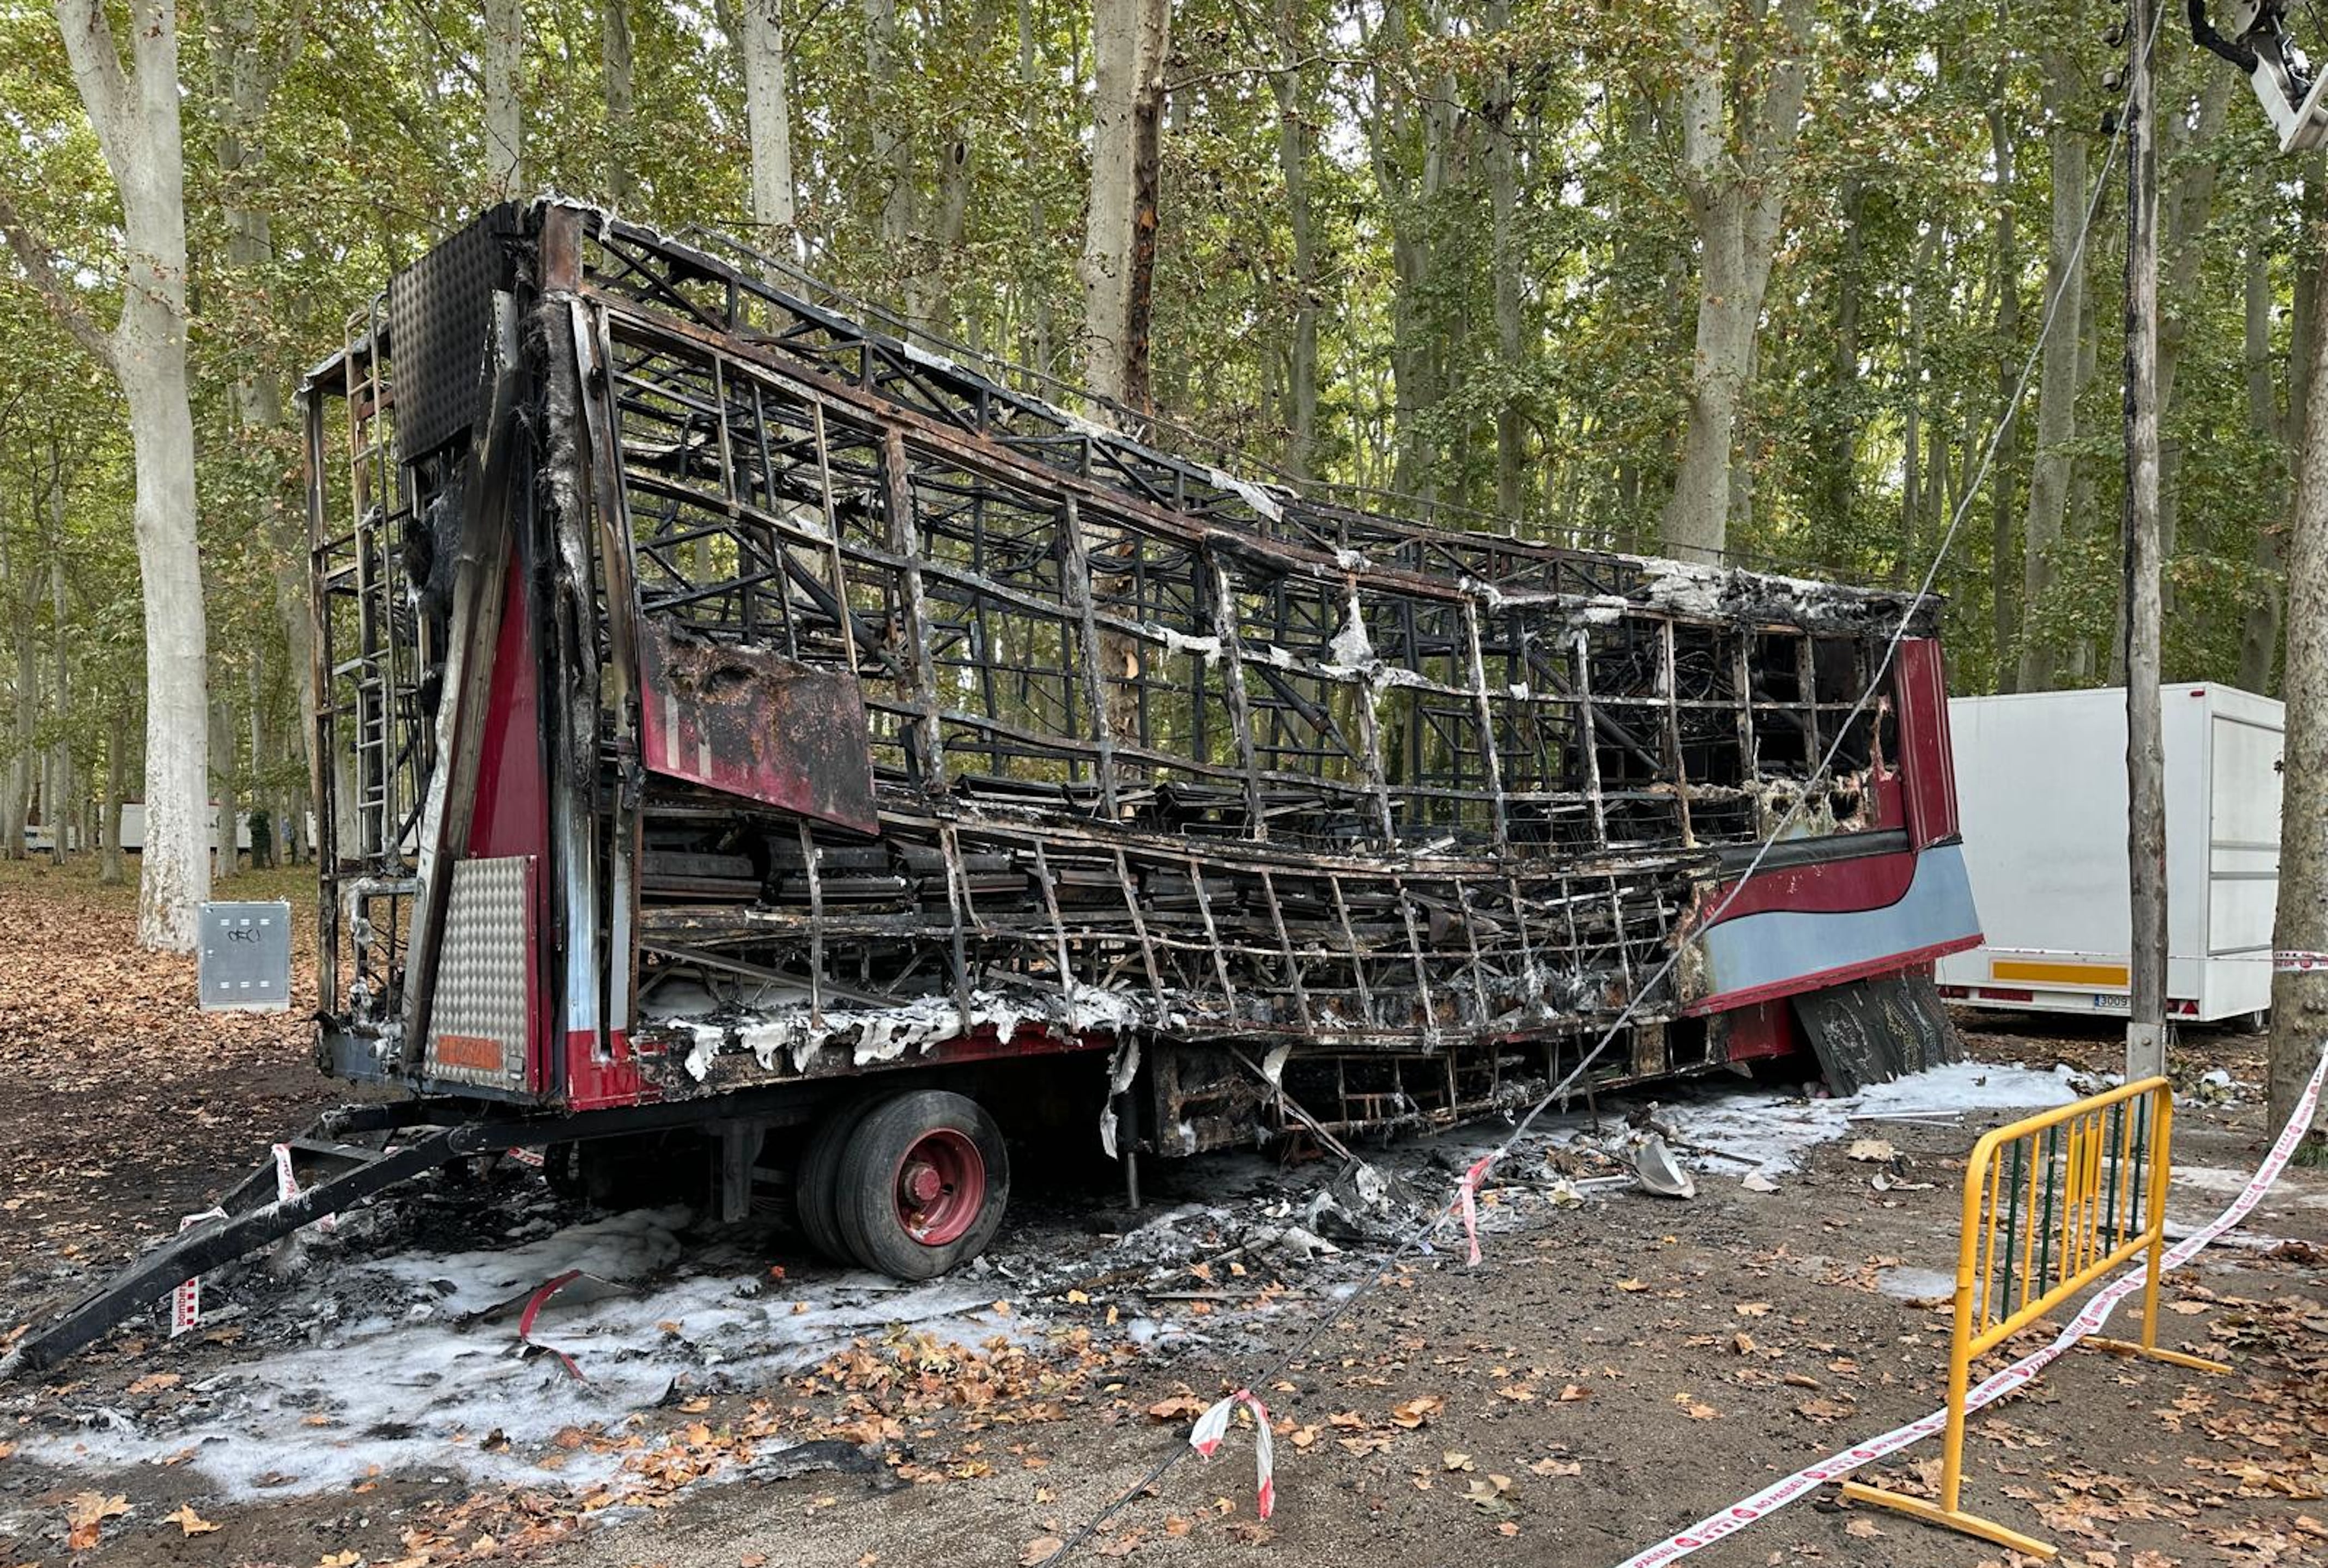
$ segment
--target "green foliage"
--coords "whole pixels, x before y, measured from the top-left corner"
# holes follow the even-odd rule
[[[1648,544],[1677,455],[1695,310],[1694,239],[1678,174],[1676,12],[1558,0],[1181,0],[1176,8],[1153,305],[1154,386],[1162,412],[1267,465],[1292,450],[1298,324],[1311,312],[1318,345],[1312,472],[1328,483],[1421,493],[1450,521],[1628,548]],[[2001,13],[1989,0],[1829,0],[1815,31],[1808,106],[1737,458],[1753,482],[1731,541],[1741,557],[1853,579],[1912,579],[1954,514],[1964,517],[1941,577],[1958,686],[1980,690],[2012,656],[1993,633],[1992,568],[2014,584],[2034,418],[1979,494],[1962,494],[2000,411],[2000,374],[2032,351],[2042,310],[2049,171],[2035,50],[2070,47],[2086,86],[2072,118],[2090,130],[2107,105],[2092,16]],[[237,389],[292,390],[300,371],[339,345],[375,290],[483,198],[476,8],[424,0],[188,0],[183,59],[202,521],[216,693],[239,710],[253,685],[269,734],[296,736],[299,682],[277,596],[302,539],[293,422],[252,423]],[[906,0],[896,7],[894,72],[876,71],[864,4],[793,0],[791,99],[802,238],[812,266],[844,291],[891,306],[919,297],[943,334],[1055,374],[1075,365],[1090,71],[1090,11],[1074,0]],[[2197,160],[2219,175],[2190,292],[2167,301],[2181,359],[2166,428],[2177,513],[2168,674],[2225,679],[2237,670],[2241,617],[2272,586],[2255,545],[2285,507],[2287,466],[2277,433],[2249,427],[2241,321],[2246,251],[2268,254],[2279,356],[2304,235],[2302,168],[2278,159],[2242,89],[2221,136],[2167,159],[2167,189]],[[746,234],[747,157],[730,0],[628,1],[636,108],[626,124],[605,109],[599,0],[530,0],[524,80],[529,167],[540,185],[606,200],[621,169],[632,216]],[[117,399],[13,268],[0,268],[0,522],[14,596],[43,559],[33,453],[53,433],[72,454],[63,529],[74,596],[63,641],[92,709],[52,720],[94,737],[106,705],[136,702],[136,577],[127,521],[132,479]],[[13,149],[0,188],[58,254],[100,324],[117,307],[118,207],[44,5],[0,14],[0,106]],[[2107,680],[2117,587],[2116,197],[2087,257],[2097,369],[2080,406],[2072,499],[2053,591],[2017,633],[2055,650],[2070,679]],[[2187,107],[2218,65],[2168,29],[2162,101]],[[1300,127],[1310,240],[1305,277],[1283,153],[1288,116]],[[15,640],[57,645],[46,603],[0,625],[0,684],[13,681]],[[272,88],[256,125],[236,120],[235,71],[257,62]],[[266,213],[274,253],[239,257],[229,241],[234,211]],[[1764,49],[1763,8],[1741,6],[1726,48]],[[296,786],[296,749],[286,739],[265,778]],[[2015,154],[2010,181],[1997,178],[1991,117]],[[1498,288],[1517,311],[1517,352],[1504,350]],[[1491,517],[1515,467],[1520,515]]]

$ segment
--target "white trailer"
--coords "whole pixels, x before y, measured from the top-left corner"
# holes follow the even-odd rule
[[[1955,699],[1948,703],[1966,862],[1985,945],[1938,960],[1936,975],[1944,996],[1970,1004],[2025,1010],[2123,1012],[2128,1005],[2130,925],[2126,837],[2126,717],[2123,688]],[[2213,683],[2183,683],[2161,689],[2166,781],[2169,1015],[2186,1021],[2260,1021],[2268,1006],[2278,856],[2283,705],[2279,701]]]

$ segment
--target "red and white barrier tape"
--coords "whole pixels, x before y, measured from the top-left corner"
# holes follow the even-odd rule
[[[2296,950],[2281,950],[2272,953],[2271,959],[2275,972],[2305,972],[2328,968],[2328,953]]]
[[[198,1273],[189,1278],[173,1290],[169,1337],[174,1338],[198,1327],[201,1314],[201,1278]],[[183,1216],[179,1226],[180,1234],[209,1220],[227,1218],[223,1209],[215,1207]]]
[[[277,1175],[277,1202],[286,1202],[297,1196],[300,1189],[292,1167],[289,1144],[277,1142],[271,1147]],[[326,1213],[314,1222],[318,1228],[327,1231],[336,1229],[336,1216]]]
[[[1478,1192],[1500,1150],[1482,1157],[1468,1169],[1460,1185],[1460,1198],[1461,1219],[1468,1238],[1469,1264],[1476,1267],[1482,1260],[1478,1231]]]
[[[1945,1430],[1948,1416],[1944,1409],[1813,1464],[1625,1560],[1618,1568],[1650,1568],[1676,1561],[1742,1529],[1821,1487]],[[2324,1051],[2300,1101],[2254,1178],[2221,1214],[2164,1253],[2161,1271],[2177,1269],[2246,1217],[2276,1180],[2312,1123],[2328,1070],[2328,1051]],[[1967,1412],[1976,1411],[2019,1389],[2078,1342],[2100,1329],[2123,1299],[2144,1288],[2145,1264],[2137,1263],[2095,1295],[2052,1342],[1989,1377],[1967,1392]]]
[[[556,1357],[571,1378],[578,1382],[587,1382],[573,1356],[557,1347],[544,1344],[531,1338],[533,1326],[545,1303],[557,1292],[583,1276],[580,1269],[569,1269],[547,1281],[531,1293],[521,1310],[517,1333],[519,1340],[530,1349],[544,1351]]]
[[[1235,1406],[1242,1402],[1251,1406],[1256,1428],[1257,1515],[1263,1521],[1272,1516],[1274,1503],[1273,1468],[1273,1441],[1269,1413],[1263,1403],[1249,1389],[1240,1389],[1210,1406],[1197,1422],[1189,1439],[1189,1445],[1208,1460],[1223,1441]]]

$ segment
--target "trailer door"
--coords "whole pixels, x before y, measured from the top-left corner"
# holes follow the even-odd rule
[[[2201,999],[2202,1016],[2217,1019],[2268,1007],[2271,946],[2276,909],[2279,845],[2282,733],[2277,725],[2228,713],[2218,708],[2210,716],[2210,793],[2205,995]]]

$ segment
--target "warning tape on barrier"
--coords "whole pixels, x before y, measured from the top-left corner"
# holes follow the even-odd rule
[[[286,1202],[299,1195],[300,1188],[293,1169],[289,1144],[278,1142],[271,1146],[277,1176],[277,1202]],[[314,1222],[318,1228],[328,1232],[336,1228],[336,1216],[326,1213]]]
[[[2328,968],[2328,953],[2297,950],[2282,950],[2272,953],[2271,959],[2275,972],[2308,972]]]
[[[1257,1515],[1263,1521],[1272,1516],[1274,1503],[1273,1466],[1273,1441],[1269,1413],[1264,1404],[1248,1388],[1242,1388],[1210,1406],[1197,1420],[1189,1436],[1189,1447],[1209,1460],[1224,1439],[1235,1406],[1242,1402],[1251,1407],[1256,1427]]]
[[[1816,1462],[1624,1560],[1618,1568],[1652,1568],[1676,1561],[1741,1530],[1825,1485],[1945,1430],[1948,1416],[1944,1409]],[[2160,1265],[2164,1272],[2178,1268],[2243,1220],[2275,1183],[2311,1125],[2328,1072],[2328,1050],[2324,1050],[2303,1095],[2255,1176],[2218,1216],[2165,1252]],[[1965,1404],[1968,1414],[2015,1392],[2073,1346],[2100,1329],[2122,1300],[2143,1288],[2147,1264],[2137,1263],[2095,1295],[2053,1341],[1989,1377],[1968,1391]]]
[[[198,1327],[201,1314],[201,1278],[197,1273],[179,1284],[172,1293],[169,1337],[174,1338]],[[223,1209],[215,1207],[183,1216],[178,1228],[181,1235],[194,1226],[211,1220],[227,1218]]]

